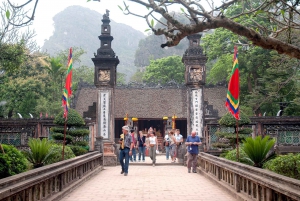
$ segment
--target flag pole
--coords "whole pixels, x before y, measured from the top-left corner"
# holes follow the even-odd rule
[[[238,163],[239,161],[239,137],[238,128],[239,124],[237,118],[236,120],[236,158]]]
[[[62,152],[62,162],[64,159],[64,152],[65,146],[66,132],[66,127],[67,121],[65,117],[64,133],[63,145]]]
[[[68,116],[69,104],[70,98],[72,94],[72,56],[72,48],[70,48],[69,57],[68,56],[67,72],[66,81],[64,90],[62,98],[62,105],[64,108],[64,112],[63,117],[65,121],[64,130],[63,148],[62,151],[62,160],[64,160],[64,153],[66,137],[67,122]]]

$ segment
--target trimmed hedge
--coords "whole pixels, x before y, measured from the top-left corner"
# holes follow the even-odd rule
[[[11,145],[8,145],[2,144],[5,154],[2,153],[2,151],[0,151],[0,179],[17,174],[27,171],[27,162],[26,158],[18,149]]]
[[[76,156],[79,156],[87,153],[88,151],[84,148],[80,146],[78,146],[68,145],[68,146],[73,152]]]
[[[62,150],[63,146],[58,144],[53,144],[50,150],[52,153],[50,158],[49,158],[45,164],[50,164],[55,163],[61,161],[62,157]],[[67,146],[65,146],[64,153],[64,160],[65,160],[76,157],[72,150]]]
[[[84,119],[81,116],[76,110],[70,108],[68,111],[67,125],[68,127],[77,126],[81,126],[85,125]],[[54,123],[59,125],[64,126],[65,124],[65,119],[63,117],[63,112],[65,111],[61,111],[56,117],[55,116]]]
[[[52,138],[56,140],[64,140],[64,134],[60,133],[54,133],[53,135],[52,133]],[[71,143],[73,139],[72,136],[68,135],[66,135],[66,144],[70,144]]]
[[[295,154],[289,153],[291,154],[284,155],[280,155],[278,156],[274,159],[268,161],[264,164],[263,168],[285,176],[300,180],[300,155],[299,153]]]

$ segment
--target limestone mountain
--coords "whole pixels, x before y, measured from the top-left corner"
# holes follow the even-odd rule
[[[188,40],[186,39],[181,41],[177,46],[166,48],[161,48],[161,44],[165,43],[167,39],[164,35],[156,36],[158,35],[151,34],[146,37],[139,42],[138,48],[135,54],[135,61],[134,59],[135,66],[140,67],[144,67],[149,65],[150,64],[150,60],[154,60],[166,57],[175,55],[182,56],[187,48],[188,48]],[[172,16],[175,16],[175,19],[179,21],[184,24],[189,24],[190,22],[183,13],[173,12],[172,11]],[[155,28],[165,28],[164,24],[168,24],[164,18],[160,18],[158,22],[156,23]],[[161,21],[163,24],[162,24],[160,23]]]
[[[80,47],[86,51],[87,53],[82,56],[80,65],[84,65],[92,67],[95,66],[91,60],[94,56],[94,54],[100,46],[100,41],[97,36],[101,35],[102,15],[99,13],[90,9],[79,6],[71,6],[54,16],[54,27],[55,29],[52,36],[47,40],[46,40],[41,50],[48,52],[51,56],[55,56],[55,54],[70,47]],[[142,32],[138,31],[127,25],[115,22],[111,18],[111,35],[115,38],[112,42],[112,48],[120,60],[120,64],[117,67],[117,72],[124,73],[129,77],[136,72],[136,68],[134,64],[134,57],[140,40],[146,37]],[[106,11],[104,7],[102,11]]]

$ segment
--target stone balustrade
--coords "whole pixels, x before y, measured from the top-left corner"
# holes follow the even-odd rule
[[[5,178],[0,180],[0,201],[35,201],[52,199],[50,200],[58,200],[86,180],[103,169],[103,154],[98,152],[91,152],[84,155],[74,158],[49,165],[28,171],[20,174]]]
[[[198,172],[221,186],[227,190],[239,200],[243,200],[272,201],[296,201],[300,200],[300,181],[295,179],[280,175],[270,171],[250,166],[240,163],[231,161],[205,153],[200,153],[198,156]]]

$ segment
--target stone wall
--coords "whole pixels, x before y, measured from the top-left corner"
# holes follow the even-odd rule
[[[178,118],[186,118],[187,114],[186,97],[187,92],[185,88],[168,89],[164,88],[146,88],[144,89],[115,89],[115,118],[123,118],[126,113],[133,117],[144,118],[160,118],[164,116],[171,116],[175,113]]]
[[[122,87],[122,88],[114,88],[115,102],[115,118],[123,118],[127,112],[131,117],[146,118],[160,118],[163,116],[171,116],[175,113],[178,118],[187,118],[187,88],[183,87],[177,88],[129,88]],[[78,89],[73,106],[79,113],[85,117],[95,117],[90,113],[97,113],[92,104],[97,102],[97,88],[86,85],[78,87]],[[226,98],[227,88],[223,86],[217,86],[213,87],[206,87],[204,90],[204,99],[213,109],[217,111],[219,117],[226,113],[225,102]],[[88,111],[90,106],[92,111]],[[85,116],[83,115],[90,114],[90,116]]]

